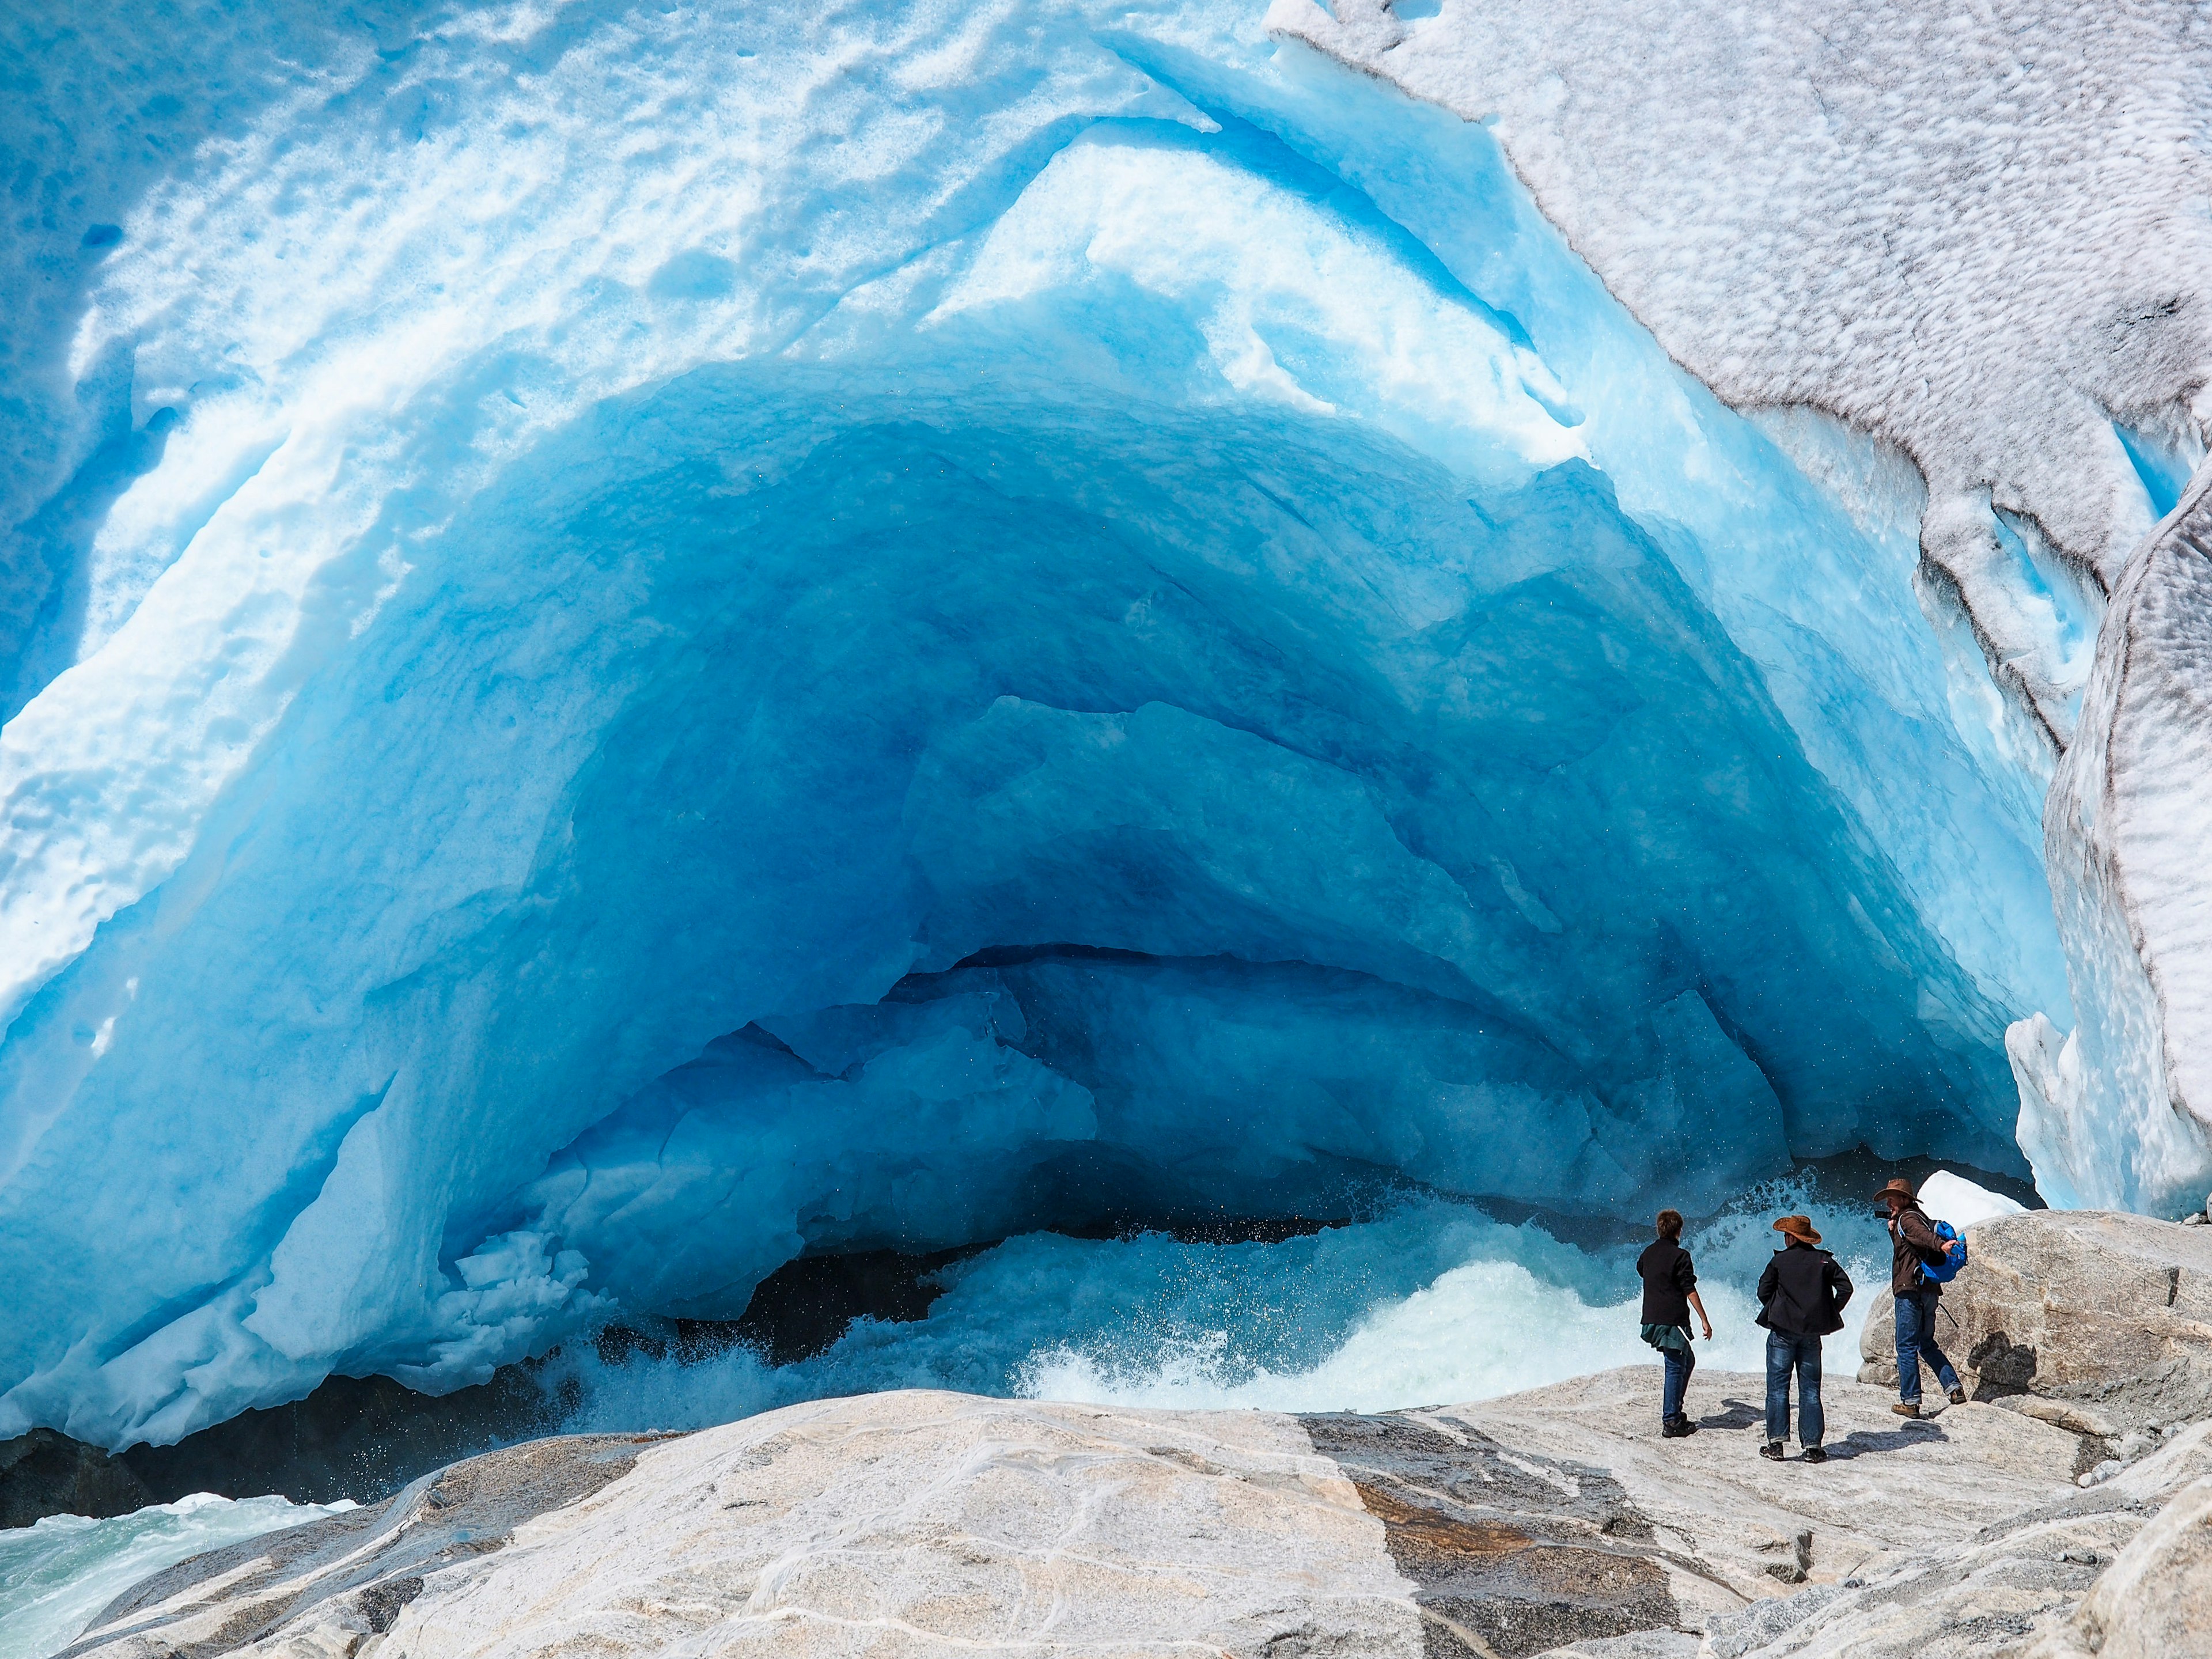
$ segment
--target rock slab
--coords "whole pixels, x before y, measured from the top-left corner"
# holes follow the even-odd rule
[[[1756,1377],[1702,1372],[1695,1386],[1705,1429],[1684,1442],[1657,1437],[1657,1368],[1642,1366],[1480,1405],[1373,1416],[1157,1412],[911,1392],[811,1403],[684,1437],[553,1438],[458,1463],[378,1506],[252,1540],[160,1574],[104,1612],[72,1655],[447,1659],[660,1653],[802,1656],[1234,1656],[1236,1659],[1689,1659],[1694,1654],[1881,1653],[1885,1631],[1916,1640],[2000,1580],[2006,1632],[2063,1635],[2107,1564],[2145,1531],[2153,1462],[2089,1494],[2071,1485],[2075,1436],[2014,1413],[1975,1405],[1900,1426],[1879,1389],[1831,1382],[1829,1464],[1762,1460]],[[2146,1584],[2167,1584],[2196,1546],[2188,1529],[2138,1552]],[[2125,1624],[2144,1607],[2191,1605],[2163,1589],[2132,1592],[2096,1615]],[[2160,1453],[2168,1476],[2212,1472],[2202,1435]],[[2058,1515],[2021,1546],[2005,1528],[2045,1511]]]

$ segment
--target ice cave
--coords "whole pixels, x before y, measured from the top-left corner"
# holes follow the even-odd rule
[[[1621,1353],[1622,1241],[1671,1202],[1723,1252],[1746,1194],[1820,1189],[1825,1168],[1948,1168],[2029,1202],[2181,1214],[2212,1188],[2212,40],[2201,7],[1674,7],[1318,0],[356,0],[343,5],[83,3],[0,15],[0,1432],[156,1449],[349,1378],[441,1399],[533,1365],[585,1425],[714,1422],[782,1400],[903,1384],[1328,1408],[1502,1392],[1519,1374],[1508,1342],[1443,1334],[1553,1319],[1560,1375]],[[935,1275],[911,1316],[860,1318],[796,1355],[675,1336],[732,1326],[793,1263],[888,1259]]]

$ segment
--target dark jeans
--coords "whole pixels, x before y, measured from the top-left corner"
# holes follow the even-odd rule
[[[1662,1394],[1662,1421],[1670,1420],[1683,1413],[1686,1386],[1696,1364],[1694,1352],[1686,1344],[1680,1350],[1663,1350],[1664,1377]]]
[[[1814,1334],[1796,1334],[1770,1330],[1767,1343],[1766,1433],[1770,1443],[1788,1439],[1790,1378],[1794,1366],[1799,1395],[1799,1440],[1806,1448],[1822,1444],[1826,1423],[1821,1398],[1821,1338]]]
[[[1960,1387],[1956,1372],[1936,1341],[1936,1328],[1939,1296],[1934,1289],[1925,1289],[1895,1298],[1895,1342],[1901,1401],[1917,1404],[1922,1396],[1920,1367],[1923,1360],[1934,1371],[1946,1393]]]

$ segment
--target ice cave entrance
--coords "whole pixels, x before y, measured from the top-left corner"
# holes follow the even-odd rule
[[[1186,102],[1058,120],[975,172],[957,238],[892,191],[866,197],[881,242],[858,252],[821,229],[860,198],[760,163],[804,234],[748,265],[689,220],[615,283],[521,206],[495,227],[566,320],[530,338],[465,262],[420,313],[277,271],[283,339],[353,343],[185,393],[85,558],[79,655],[9,722],[10,753],[79,788],[82,732],[130,731],[93,781],[139,841],[40,842],[10,878],[58,895],[24,958],[0,1079],[24,1115],[3,1219],[43,1263],[5,1346],[8,1421],[159,1443],[346,1375],[447,1390],[614,1322],[732,1321],[793,1260],[975,1251],[945,1271],[980,1384],[1009,1387],[1019,1357],[980,1360],[981,1306],[1087,1295],[1077,1235],[1236,1223],[1345,1331],[1371,1280],[1409,1296],[1460,1265],[1407,1239],[1459,1240],[1534,1214],[1618,1228],[1666,1200],[1703,1214],[1816,1159],[1936,1158],[2019,1177],[2006,1023],[2064,1001],[2034,806],[1963,629],[1915,597],[1911,502],[1847,499],[1817,422],[1744,420],[1684,376],[1537,216],[1484,130],[1373,87],[1176,63],[1116,57],[1110,83]],[[101,264],[100,319],[123,318],[174,251],[131,220]],[[194,364],[206,332],[187,305],[87,363]],[[1495,1253],[1607,1296],[1607,1269],[1519,1232]],[[264,187],[210,195],[205,245],[258,250],[243,224]],[[778,350],[729,359],[744,316],[814,316]],[[392,406],[354,401],[367,340]],[[119,432],[152,429],[125,376]]]

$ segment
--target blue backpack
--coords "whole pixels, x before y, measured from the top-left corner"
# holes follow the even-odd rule
[[[1926,1279],[1937,1283],[1948,1283],[1966,1265],[1968,1258],[1967,1245],[1956,1229],[1948,1222],[1933,1219],[1930,1224],[1936,1237],[1944,1243],[1944,1253],[1937,1261],[1930,1263],[1923,1259],[1920,1270]]]

